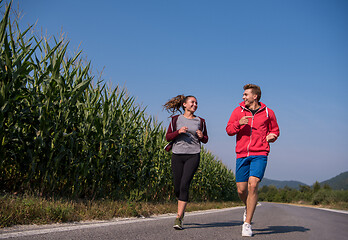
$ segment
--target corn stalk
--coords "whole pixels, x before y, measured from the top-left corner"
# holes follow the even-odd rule
[[[67,55],[68,43],[54,38],[51,42],[45,38],[38,38],[34,36],[28,36],[30,27],[22,32],[17,23],[9,24],[10,4],[6,9],[0,25],[0,138],[1,142],[0,155],[0,190],[7,192],[17,192],[22,193],[31,192],[46,196],[61,196],[71,198],[107,198],[138,201],[142,200],[161,201],[174,199],[170,162],[171,155],[163,150],[165,143],[164,137],[166,129],[159,123],[145,113],[145,109],[137,105],[134,97],[130,96],[126,90],[118,87],[112,89],[101,81],[94,85],[91,83],[94,77],[90,72],[90,63],[86,64],[81,60],[81,51],[72,56]],[[236,200],[234,175],[210,153],[203,149],[201,164],[192,184],[192,199],[197,200]]]

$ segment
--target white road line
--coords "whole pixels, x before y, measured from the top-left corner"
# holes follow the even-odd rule
[[[172,218],[176,215],[174,214],[164,214],[166,215],[155,216],[157,217],[130,219],[126,220],[112,221],[96,223],[92,223],[86,224],[62,227],[44,229],[32,230],[17,232],[6,233],[0,234],[0,239],[3,239],[19,237],[30,236],[44,234],[61,232],[68,231],[78,230],[92,228],[104,227],[109,226],[125,224],[140,222],[149,221],[153,221]],[[217,209],[201,211],[193,212],[189,212],[184,216],[194,216],[213,213],[220,212],[235,210],[240,209],[245,207],[232,207],[234,208]]]
[[[326,208],[313,207],[305,205],[290,204],[286,203],[273,203],[276,204],[281,204],[291,206],[299,207],[304,208],[308,208],[321,210],[333,212],[339,213],[348,214],[348,211],[343,210],[339,210]]]

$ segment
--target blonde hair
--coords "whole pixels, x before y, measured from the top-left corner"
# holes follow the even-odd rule
[[[261,97],[261,89],[258,85],[252,84],[247,84],[243,86],[244,90],[251,89],[253,94],[256,95],[257,95],[257,101],[260,101]]]
[[[182,95],[178,95],[175,97],[171,98],[168,102],[163,105],[165,110],[166,110],[170,113],[173,114],[178,111],[181,113],[182,113],[180,109],[181,107],[184,111],[185,110],[183,104],[184,103],[186,102],[188,98],[192,97],[196,99],[195,97],[191,95],[187,96]]]

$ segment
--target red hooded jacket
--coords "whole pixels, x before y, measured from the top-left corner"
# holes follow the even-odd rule
[[[246,157],[254,155],[261,155],[268,156],[270,149],[269,143],[266,140],[266,136],[271,133],[274,133],[278,138],[280,133],[276,118],[274,112],[270,109],[266,107],[266,105],[260,102],[261,107],[256,113],[253,118],[250,118],[248,124],[244,125],[239,125],[239,120],[244,116],[253,116],[250,110],[246,108],[244,102],[242,102],[239,107],[235,108],[227,124],[226,131],[228,135],[233,136],[237,134],[236,141],[236,150],[237,158]]]

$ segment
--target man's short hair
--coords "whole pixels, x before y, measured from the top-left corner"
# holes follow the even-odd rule
[[[251,89],[253,94],[256,95],[257,95],[257,101],[260,101],[261,97],[261,89],[258,85],[252,84],[247,84],[243,86],[244,90]]]

